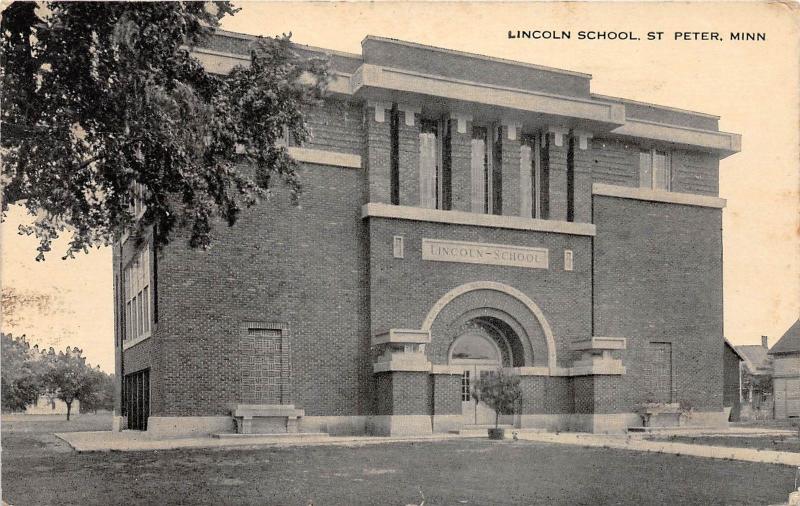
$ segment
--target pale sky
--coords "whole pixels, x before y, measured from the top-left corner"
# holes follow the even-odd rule
[[[470,4],[434,3],[273,3],[247,2],[236,16],[223,22],[224,29],[258,35],[272,35],[291,31],[296,42],[359,54],[363,36],[371,34],[593,74],[592,92],[721,115],[720,130],[743,134],[742,152],[720,161],[720,196],[728,200],[723,212],[725,335],[735,344],[756,344],[767,334],[771,346],[800,314],[800,151],[799,14],[782,3],[476,3]],[[109,249],[98,250],[74,260],[60,261],[66,243],[57,244],[45,263],[34,263],[36,240],[15,235],[20,216],[17,212],[2,227],[2,284],[13,288],[51,293],[59,301],[54,315],[29,314],[14,334],[26,333],[33,341],[48,345],[60,337],[59,347],[78,345],[91,362],[113,371],[113,326],[111,256]],[[766,42],[708,41],[674,41],[675,32],[716,31],[726,40],[731,31],[765,32]],[[508,40],[507,30],[572,30],[571,40]],[[577,39],[578,30],[633,31],[642,41],[590,41]],[[662,41],[645,41],[648,31],[665,31]]]

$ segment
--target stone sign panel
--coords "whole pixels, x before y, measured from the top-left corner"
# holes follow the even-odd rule
[[[496,244],[428,239],[424,238],[422,242],[422,260],[511,266],[548,269],[548,250],[544,248],[538,248]]]

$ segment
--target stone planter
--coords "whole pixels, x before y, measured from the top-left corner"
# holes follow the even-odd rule
[[[500,440],[504,439],[504,433],[505,429],[503,428],[489,428],[488,431],[488,435],[489,439],[494,440]]]

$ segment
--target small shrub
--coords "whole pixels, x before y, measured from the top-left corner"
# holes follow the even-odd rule
[[[495,428],[498,428],[500,414],[507,415],[512,415],[516,413],[522,396],[519,377],[505,373],[502,369],[498,369],[495,373],[482,378],[477,381],[473,393],[473,397],[478,401],[483,402],[495,411]]]

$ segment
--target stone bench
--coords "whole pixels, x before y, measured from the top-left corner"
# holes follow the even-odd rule
[[[238,434],[256,434],[297,433],[299,421],[304,415],[304,409],[296,409],[294,405],[266,405],[240,404],[232,408],[232,415],[236,423],[236,430]]]

